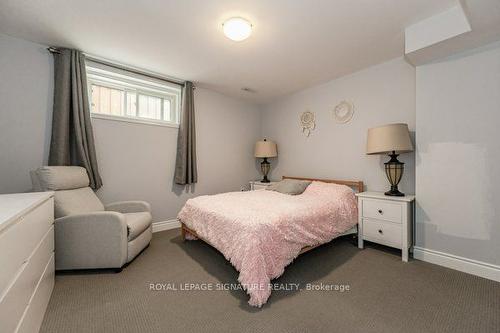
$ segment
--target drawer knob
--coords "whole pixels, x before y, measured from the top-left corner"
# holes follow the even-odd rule
[[[381,234],[383,234],[383,231],[380,229],[377,231]]]
[[[383,214],[383,212],[380,208],[378,211],[379,214]]]

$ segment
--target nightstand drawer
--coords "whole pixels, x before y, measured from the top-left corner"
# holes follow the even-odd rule
[[[250,190],[260,190],[265,189],[271,185],[276,184],[276,182],[262,183],[264,182],[258,181],[250,181]]]
[[[383,220],[389,221],[397,223],[402,223],[402,208],[401,204],[389,202],[388,201],[372,199],[366,199],[362,201],[363,203],[362,211],[363,217],[374,218],[374,219]]]
[[[363,238],[367,240],[372,241],[392,247],[401,248],[402,242],[402,229],[400,225],[393,223],[380,221],[367,218],[368,219],[363,219]]]

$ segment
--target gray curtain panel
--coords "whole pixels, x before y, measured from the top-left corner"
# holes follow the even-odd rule
[[[176,184],[185,185],[192,184],[197,182],[196,142],[195,125],[195,118],[194,99],[193,86],[192,82],[186,82],[184,86],[183,93],[182,106],[177,145],[176,163],[174,180]]]
[[[85,64],[85,58],[82,52],[70,49],[59,49],[57,53],[53,53],[54,57],[54,91],[52,133],[49,156],[49,165],[56,166],[61,165],[65,166],[70,165],[81,166],[86,169],[90,180],[90,186],[94,189],[98,189],[103,185],[99,173],[94,144],[94,140],[90,116],[90,109]]]

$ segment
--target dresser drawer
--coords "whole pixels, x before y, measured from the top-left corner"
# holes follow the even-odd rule
[[[22,318],[16,333],[27,333],[38,332],[43,320],[46,309],[50,299],[54,284],[55,274],[54,255],[53,253],[50,259],[41,278],[31,299],[28,307]]]
[[[0,271],[0,295],[2,294],[15,277],[21,267],[27,260],[48,230],[52,227],[53,221],[53,198],[50,198],[19,219],[14,225],[3,231],[0,235],[0,261],[2,264]]]
[[[381,220],[389,221],[397,223],[402,223],[402,207],[400,204],[386,201],[382,200],[370,199],[363,199],[362,202],[362,213],[363,217],[371,218]]]
[[[375,242],[389,246],[399,248],[401,248],[402,244],[402,226],[398,224],[365,218],[363,220],[363,239]]]
[[[54,232],[52,226],[47,232],[32,255],[27,262],[23,264],[22,269],[14,283],[7,289],[0,301],[0,332],[14,332],[14,331],[26,308],[46,267],[48,262],[52,258],[54,250]]]

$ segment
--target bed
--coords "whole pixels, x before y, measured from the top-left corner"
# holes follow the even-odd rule
[[[299,255],[343,235],[357,232],[357,202],[353,192],[363,192],[363,181],[332,180],[294,177],[282,177],[286,179],[306,180],[312,182],[302,194],[294,196],[279,193],[274,191],[262,190],[243,192],[232,192],[213,195],[201,196],[188,200],[178,215],[183,239],[188,240],[200,239],[220,251],[240,273],[238,280],[249,296],[249,305],[260,307],[265,304],[271,293],[271,280],[283,274],[285,267]]]

